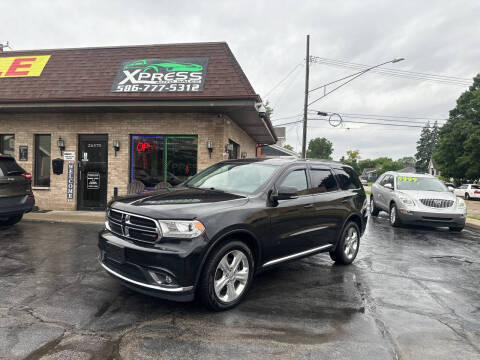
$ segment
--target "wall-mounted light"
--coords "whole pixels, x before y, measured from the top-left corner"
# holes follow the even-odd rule
[[[64,141],[60,136],[57,141],[57,145],[60,151],[61,151],[61,155],[63,156],[63,152],[65,149],[65,145]]]
[[[241,158],[244,159],[248,158],[247,157],[247,152],[242,152],[241,154]]]
[[[113,142],[112,142],[115,153],[115,157],[117,154],[117,153],[120,149],[120,144],[119,140],[113,140]]]
[[[207,143],[207,148],[209,152],[209,156],[211,159],[211,155],[213,150],[213,142],[210,140],[208,140]]]

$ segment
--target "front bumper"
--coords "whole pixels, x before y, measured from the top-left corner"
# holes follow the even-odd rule
[[[35,204],[35,199],[28,199],[33,194],[28,194],[26,195],[15,196],[9,197],[4,197],[0,198],[0,217],[3,217],[17,215],[32,211]]]
[[[464,212],[460,211],[428,211],[416,209],[404,208],[400,208],[398,214],[402,222],[404,223],[421,225],[439,227],[448,227],[452,226],[457,227],[464,227],[466,220],[466,216]]]
[[[139,246],[106,230],[100,231],[98,244],[100,251],[99,259],[102,266],[107,272],[125,286],[133,290],[149,295],[169,300],[180,301],[190,301],[194,299],[195,285],[202,260],[207,241],[203,236],[194,239],[182,240],[154,247],[147,247]],[[159,282],[159,278],[167,276],[173,281],[169,284]],[[114,251],[119,249],[121,253],[120,260],[118,254],[114,255]]]

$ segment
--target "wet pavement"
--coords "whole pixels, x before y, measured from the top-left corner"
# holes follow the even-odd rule
[[[274,358],[291,359],[480,359],[480,234],[467,230],[459,234],[441,230],[418,228],[391,228],[385,216],[370,221],[362,242],[358,258],[352,266],[334,266],[327,253],[280,266],[257,277],[246,301],[233,311],[212,314],[195,302],[186,304],[169,302],[135,293],[120,286],[101,269],[97,262],[96,233],[101,228],[97,225],[44,223],[23,221],[15,227],[0,229],[0,359],[270,359]]]

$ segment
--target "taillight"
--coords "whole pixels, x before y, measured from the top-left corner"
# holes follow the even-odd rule
[[[32,179],[32,177],[31,173],[27,172],[23,173],[22,175],[25,179],[30,180]]]
[[[475,189],[474,194],[480,194],[480,190],[476,190]]]
[[[28,200],[35,200],[35,199],[34,195],[30,195],[29,197],[28,195]]]

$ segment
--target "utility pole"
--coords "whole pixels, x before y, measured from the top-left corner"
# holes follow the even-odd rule
[[[308,105],[309,83],[309,66],[310,60],[309,49],[310,35],[307,35],[306,42],[306,63],[305,86],[305,92],[304,107],[303,126],[303,130],[302,153],[302,158],[306,159],[306,150],[307,128],[307,115]]]

